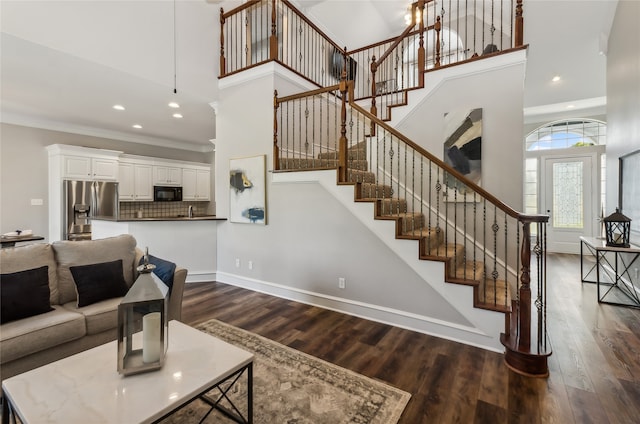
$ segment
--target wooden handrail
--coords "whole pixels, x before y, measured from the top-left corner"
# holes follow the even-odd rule
[[[505,213],[513,218],[520,220],[525,219],[529,222],[547,222],[549,216],[543,215],[526,215],[515,210],[498,199],[493,195],[481,187],[469,180],[462,174],[443,161],[412,141],[404,135],[353,101],[353,83],[348,81],[349,93],[349,100],[350,106],[358,111],[374,122],[376,126],[381,127],[419,153],[456,178],[464,182],[466,186],[496,206]]]
[[[307,97],[311,97],[319,94],[323,94],[332,91],[336,91],[340,89],[340,84],[335,85],[305,92],[287,96],[279,98],[275,98],[277,103],[282,103],[288,101],[300,99]]]
[[[412,30],[416,25],[414,21],[397,37],[392,45],[378,58],[376,62],[376,67],[380,63],[384,61],[392,52]]]
[[[262,2],[262,0],[250,0],[245,3],[231,10],[226,12],[222,15],[225,19],[246,9],[247,9],[256,4]]]
[[[344,54],[346,53],[344,49],[337,44],[320,29],[292,4],[286,0],[281,0],[283,4],[287,5],[293,12],[312,28],[341,53]]]

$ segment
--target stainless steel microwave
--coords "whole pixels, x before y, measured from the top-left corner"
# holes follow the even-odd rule
[[[182,187],[168,186],[154,186],[154,201],[182,201]]]

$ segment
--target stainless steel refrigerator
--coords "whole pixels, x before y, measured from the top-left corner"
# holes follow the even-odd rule
[[[65,210],[63,214],[63,240],[91,240],[91,218],[96,217],[116,219],[119,214],[118,183],[103,181],[75,181],[65,180],[63,189],[64,197],[63,206]]]

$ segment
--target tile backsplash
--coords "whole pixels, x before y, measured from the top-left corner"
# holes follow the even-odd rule
[[[193,206],[193,211],[194,215],[201,215],[212,214],[209,210],[210,202],[120,202],[120,219],[129,219],[138,217],[138,212],[142,210],[142,217],[147,218],[175,217],[179,215],[187,216],[189,205]]]

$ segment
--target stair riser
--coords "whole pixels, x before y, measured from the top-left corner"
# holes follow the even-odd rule
[[[407,202],[402,199],[384,199],[379,202],[378,208],[378,215],[392,215],[407,212]]]
[[[372,184],[364,183],[362,185],[362,189],[361,193],[363,198],[381,199],[388,198],[392,198],[392,191],[391,187],[387,186],[381,186]]]
[[[424,225],[424,216],[416,216],[414,217],[405,217],[400,220],[401,230],[401,235],[411,231],[421,229]]]
[[[371,184],[375,183],[375,174],[370,172],[354,170],[348,170],[348,180],[351,182],[372,183]]]

